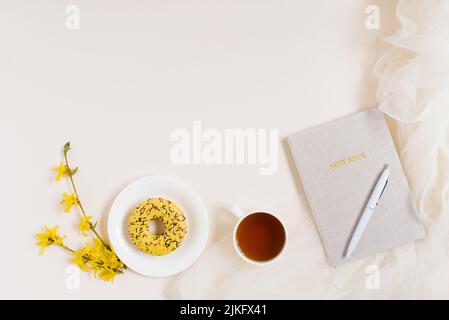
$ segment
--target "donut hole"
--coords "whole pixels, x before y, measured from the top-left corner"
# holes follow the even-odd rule
[[[160,235],[164,234],[165,230],[165,227],[164,222],[158,219],[152,219],[150,222],[149,227],[149,231],[155,235]]]

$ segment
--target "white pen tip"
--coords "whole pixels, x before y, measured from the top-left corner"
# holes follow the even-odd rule
[[[390,170],[391,165],[389,164],[387,164],[385,168],[386,170]]]
[[[347,249],[344,257],[347,258],[351,257],[352,254],[354,250],[352,242],[348,247]]]

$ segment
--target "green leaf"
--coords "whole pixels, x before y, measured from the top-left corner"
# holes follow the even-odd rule
[[[64,154],[68,154],[66,153],[71,149],[70,144],[70,142],[67,142],[64,146]]]
[[[71,174],[72,176],[76,174],[78,171],[78,167],[73,168],[75,169],[71,169]]]

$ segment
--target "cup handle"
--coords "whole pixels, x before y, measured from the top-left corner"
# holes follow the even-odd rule
[[[244,212],[238,205],[234,204],[233,204],[230,209],[231,212],[238,218],[242,217],[245,213]]]

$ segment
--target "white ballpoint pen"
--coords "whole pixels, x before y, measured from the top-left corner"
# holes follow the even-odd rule
[[[345,257],[350,257],[354,251],[366,228],[372,216],[380,198],[388,182],[390,174],[390,165],[388,164],[383,171],[377,182],[373,191],[368,201],[364,211],[353,234],[345,255]]]

